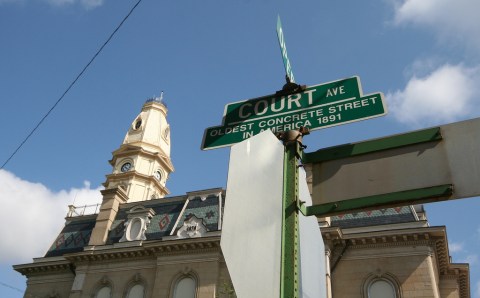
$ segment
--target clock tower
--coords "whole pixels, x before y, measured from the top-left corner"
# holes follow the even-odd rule
[[[163,197],[170,193],[166,187],[166,182],[170,173],[174,171],[170,156],[170,128],[166,119],[167,113],[167,108],[163,101],[163,91],[160,97],[148,99],[143,106],[139,115],[135,118],[127,132],[123,142],[119,149],[115,150],[112,154],[113,158],[109,161],[113,168],[112,173],[106,176],[107,179],[104,185],[106,189],[121,188],[125,191],[129,202],[141,201]]]

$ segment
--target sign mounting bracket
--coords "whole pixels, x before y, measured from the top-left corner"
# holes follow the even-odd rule
[[[286,83],[282,88],[282,89],[276,92],[275,95],[280,96],[285,96],[293,94],[302,92],[306,90],[306,85],[300,85],[295,83],[291,81],[288,75],[285,75]]]

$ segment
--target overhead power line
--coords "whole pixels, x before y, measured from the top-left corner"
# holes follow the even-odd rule
[[[36,131],[44,121],[64,98],[70,90],[76,83],[85,72],[92,63],[121,27],[124,23],[130,16],[136,8],[143,0],[138,0],[128,13],[110,35],[107,39],[90,60],[83,68],[73,81],[70,84],[63,93],[54,104],[43,117],[23,140],[14,151],[3,164],[0,169],[4,169],[4,168],[8,163],[16,154],[23,146],[27,141]]]

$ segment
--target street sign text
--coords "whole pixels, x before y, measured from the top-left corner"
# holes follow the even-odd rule
[[[380,116],[387,114],[382,92],[363,96],[358,76],[349,78],[309,87],[304,92],[283,96],[270,95],[245,101],[234,102],[226,105],[224,113],[223,125],[206,129],[201,149],[211,149],[230,145],[239,142],[268,129],[272,130],[274,133],[307,127],[311,130],[319,129]]]

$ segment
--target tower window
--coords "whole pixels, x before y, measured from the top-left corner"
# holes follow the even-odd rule
[[[171,127],[167,126],[164,131],[163,133],[163,137],[165,141],[166,140],[168,144],[170,137],[170,128]]]
[[[134,125],[134,130],[136,130],[140,129],[142,124],[142,120],[141,119],[137,119]]]

